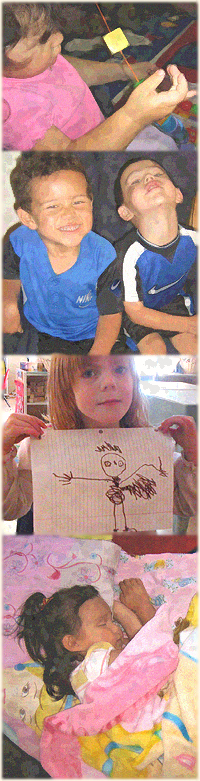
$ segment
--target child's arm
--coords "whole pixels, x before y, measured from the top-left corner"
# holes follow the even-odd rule
[[[113,607],[113,617],[121,624],[130,640],[139,632],[143,625],[149,621],[154,616],[156,611],[150,601],[150,599],[141,580],[136,578],[129,579],[126,579],[119,583],[121,591],[120,597],[120,601],[114,600]],[[109,665],[115,660],[121,651],[114,650],[110,652]]]
[[[117,80],[124,81],[130,80],[136,83],[136,79],[131,69],[126,64],[124,61],[120,62],[116,62],[112,59],[102,62],[98,62],[72,57],[67,55],[63,55],[66,60],[75,68],[88,86],[103,84]],[[139,80],[145,78],[156,70],[156,66],[150,62],[144,61],[145,62],[134,63],[132,67],[134,72]]]
[[[168,434],[174,439],[176,443],[180,445],[183,450],[184,458],[188,461],[192,463],[197,466],[198,447],[198,443],[197,432],[195,422],[193,418],[188,416],[172,416],[161,423],[157,430],[162,432],[164,434]]]
[[[157,430],[165,434],[169,434],[183,449],[183,459],[179,453],[174,461],[174,489],[173,512],[181,517],[189,519],[187,530],[187,534],[196,534],[198,526],[197,513],[197,488],[198,442],[196,426],[193,418],[185,416],[172,416],[161,423]]]
[[[145,307],[141,301],[136,302],[124,302],[125,310],[128,316],[134,323],[155,329],[156,330],[167,330],[176,331],[180,333],[190,333],[197,336],[198,326],[198,320],[197,315],[195,315],[188,317],[172,315],[162,312],[158,310]]]
[[[87,133],[76,140],[71,140],[54,126],[49,129],[43,138],[35,144],[34,149],[38,151],[47,150],[89,151],[96,150],[107,151],[112,150],[116,151],[126,149],[127,146],[143,128],[153,122],[163,118],[168,114],[174,111],[176,105],[182,101],[187,97],[192,97],[196,91],[188,91],[187,81],[175,65],[170,65],[167,69],[172,79],[172,86],[168,92],[165,91],[157,93],[156,90],[163,80],[165,75],[164,70],[158,70],[132,92],[125,105],[105,120],[99,125]]]
[[[3,282],[3,323],[2,327],[4,333],[11,333],[22,332],[23,328],[22,330],[20,319],[20,315],[18,307],[18,299],[20,292],[21,287],[21,283],[19,279],[4,279]]]
[[[142,627],[142,624],[140,620],[133,610],[125,602],[114,600],[113,607],[113,618],[121,624],[130,640],[132,639]],[[120,598],[121,601],[121,595]]]
[[[120,330],[122,318],[122,313],[115,313],[117,314],[105,315],[100,315],[97,326],[94,342],[89,354],[93,354],[102,355],[109,354],[118,336]]]
[[[136,614],[140,621],[143,626],[146,623],[154,616],[156,611],[151,602],[148,594],[140,578],[132,578],[123,580],[119,583],[121,591],[120,598],[123,605],[124,605]]]

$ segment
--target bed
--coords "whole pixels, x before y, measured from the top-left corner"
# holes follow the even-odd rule
[[[184,618],[197,589],[197,554],[168,552],[131,556],[113,542],[97,540],[82,540],[54,537],[14,537],[3,538],[4,584],[3,639],[4,696],[3,728],[7,740],[34,760],[40,761],[45,773],[54,778],[121,777],[196,777],[196,716],[195,703],[196,679],[196,653],[195,628],[184,638],[180,650],[172,638],[173,626],[180,616]],[[154,617],[128,645],[107,671],[88,687],[85,701],[81,706],[71,695],[55,704],[46,700],[42,678],[42,669],[30,660],[23,645],[19,646],[14,638],[20,606],[31,592],[39,589],[48,597],[58,588],[75,584],[93,583],[110,606],[119,593],[119,581],[128,577],[141,577],[157,611]],[[25,694],[22,702],[22,690]]]

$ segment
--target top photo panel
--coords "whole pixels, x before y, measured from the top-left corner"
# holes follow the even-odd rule
[[[13,3],[5,2],[2,6],[3,24],[3,150],[72,151],[119,151],[123,150],[144,151],[155,150],[160,152],[194,148],[197,137],[197,109],[196,100],[197,72],[197,3],[139,3],[64,3]]]

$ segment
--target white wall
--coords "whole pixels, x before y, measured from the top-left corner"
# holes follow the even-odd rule
[[[21,153],[17,151],[4,151],[2,155],[3,169],[3,194],[2,192],[4,208],[3,209],[3,236],[8,229],[18,221],[18,217],[15,211],[13,206],[14,198],[9,178],[12,170],[15,166],[17,159]]]

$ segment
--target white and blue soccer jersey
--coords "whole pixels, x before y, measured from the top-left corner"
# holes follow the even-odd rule
[[[195,304],[194,300],[190,294],[190,289],[187,296],[187,278],[191,279],[191,270],[193,269],[195,280],[196,252],[196,246],[194,242],[195,232],[180,228],[178,239],[165,246],[154,248],[141,238],[139,234],[134,244],[130,245],[124,256],[123,265],[123,274],[124,296],[124,301],[134,303],[142,299],[144,306],[153,309],[160,310],[172,302],[177,295],[181,295],[185,299],[190,298],[191,314],[194,314]],[[192,293],[195,294],[195,286]]]
[[[95,337],[96,329],[99,315],[96,298],[98,278],[115,257],[116,253],[112,245],[105,239],[91,231],[82,239],[79,254],[77,260],[71,268],[59,274],[55,273],[50,263],[46,247],[38,233],[24,226],[21,226],[11,234],[9,241],[5,247],[4,268],[4,279],[20,279],[23,288],[24,302],[24,313],[27,319],[38,331],[70,341],[77,341]]]
[[[117,257],[101,276],[98,283],[98,302],[99,310],[102,315],[117,312],[123,312],[123,325],[126,335],[131,337],[137,343],[144,336],[154,330],[135,324],[128,316],[124,310],[124,302],[135,303],[142,300],[144,306],[170,314],[187,317],[197,313],[197,261],[196,232],[179,227],[179,232],[175,240],[161,248],[155,245],[150,245],[134,228],[115,243]],[[162,331],[163,336],[169,333]],[[171,332],[171,336],[176,332]]]

